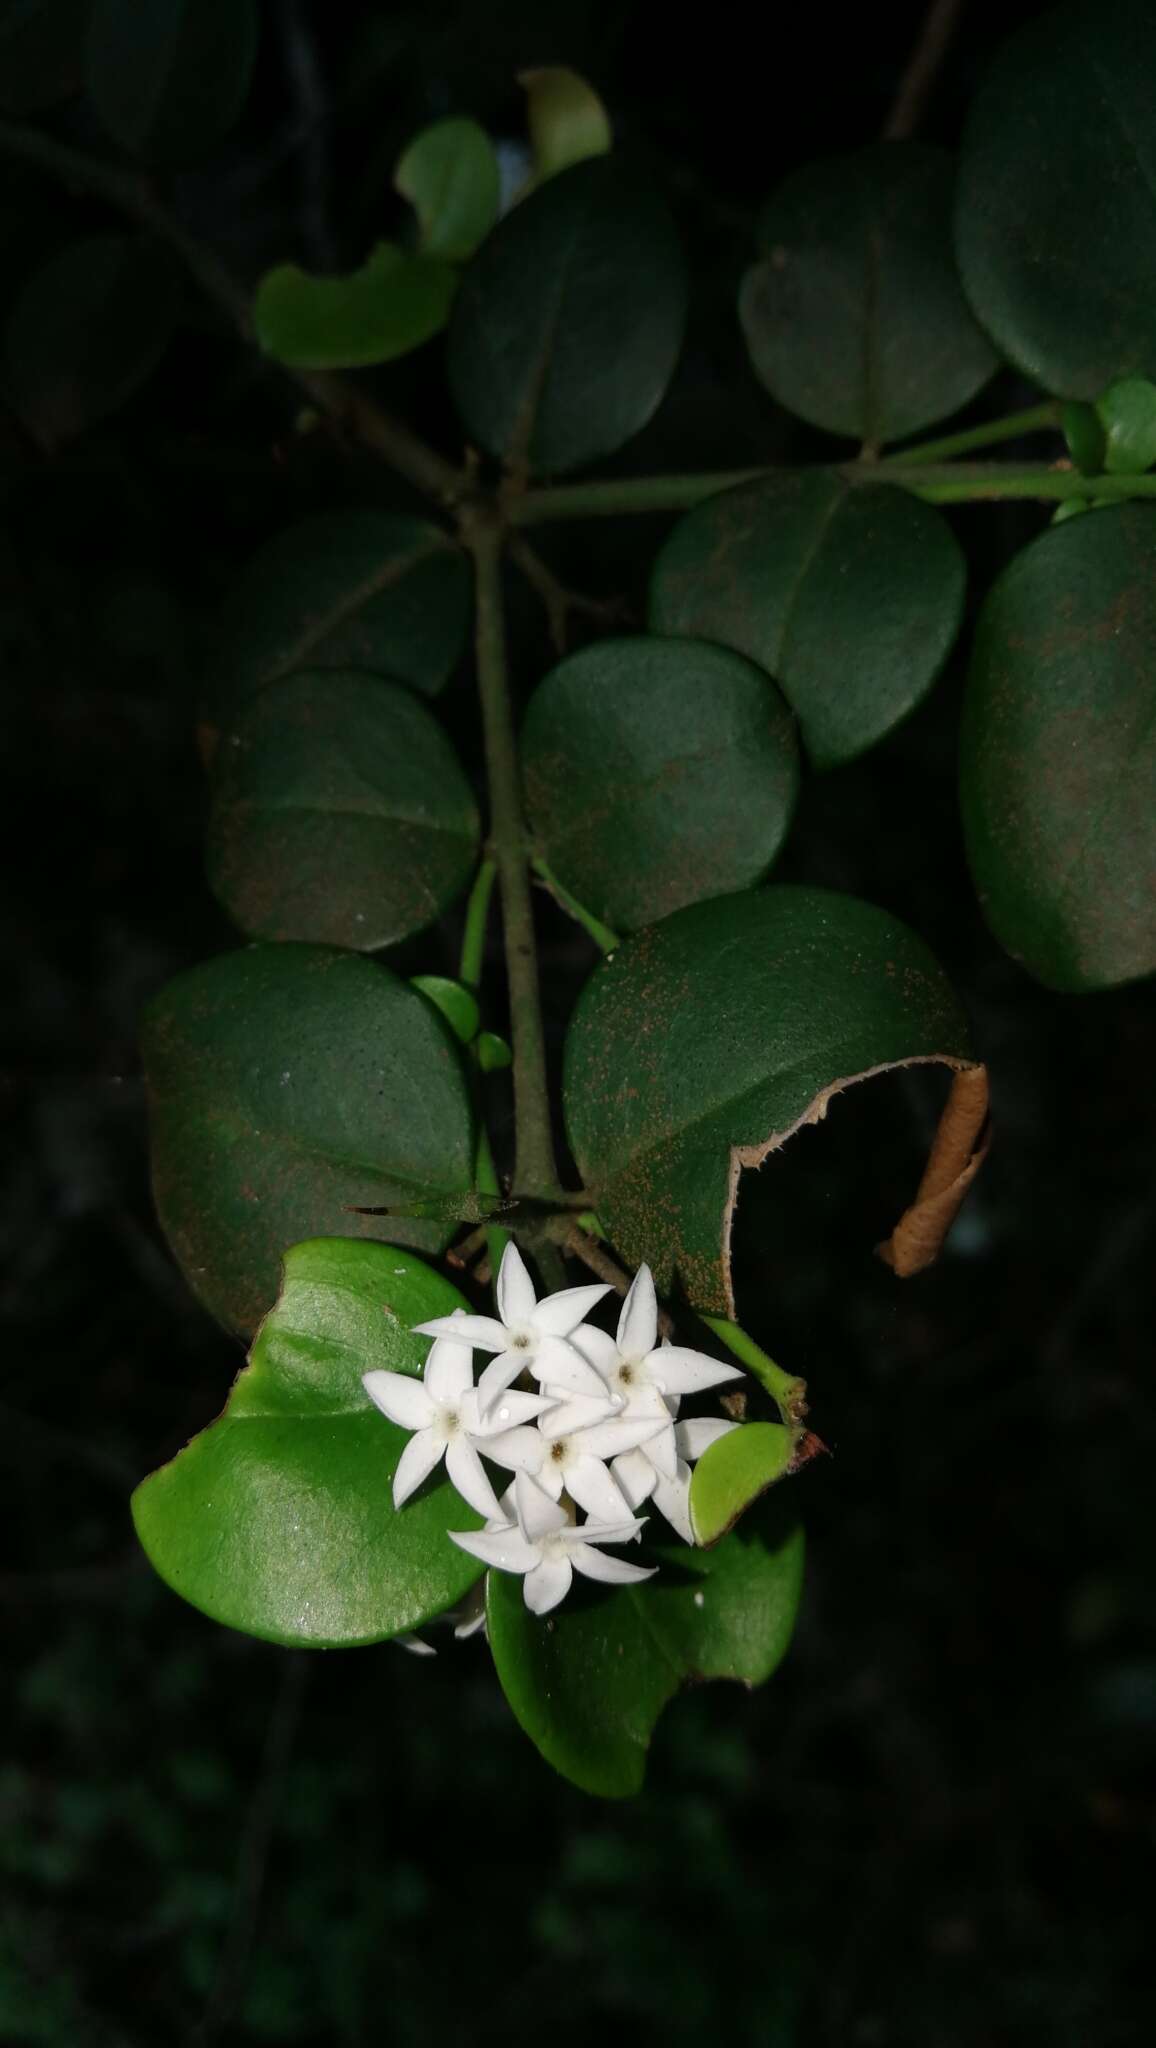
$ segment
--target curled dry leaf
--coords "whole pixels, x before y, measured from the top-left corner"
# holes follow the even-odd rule
[[[897,1223],[890,1237],[877,1248],[879,1255],[901,1279],[912,1276],[935,1261],[965,1195],[985,1159],[990,1145],[988,1076],[983,1064],[956,1071],[916,1197]]]

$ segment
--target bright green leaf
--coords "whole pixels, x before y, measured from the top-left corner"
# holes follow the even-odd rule
[[[1068,452],[1072,460],[1083,473],[1094,475],[1103,472],[1106,448],[1105,429],[1096,408],[1086,401],[1068,401],[1062,408],[1061,423]],[[1062,502],[1057,509],[1057,514],[1066,510]]]
[[[343,277],[318,277],[285,263],[267,272],[258,285],[253,304],[253,328],[264,352],[292,368],[323,369],[372,366],[396,359],[418,348],[444,327],[457,284],[457,271],[435,256],[413,255],[385,242],[378,244],[360,270]]]
[[[473,992],[460,981],[438,975],[421,975],[411,977],[411,985],[425,995],[435,1005],[461,1043],[469,1046],[477,1037],[480,1021],[479,1005]]]
[[[361,1384],[362,1373],[378,1369],[420,1376],[430,1340],[412,1335],[411,1324],[469,1306],[446,1279],[396,1247],[329,1237],[299,1244],[286,1252],[281,1293],[260,1329],[222,1416],[136,1489],[132,1509],[139,1539],[158,1573],[181,1596],[217,1622],[278,1643],[321,1649],[365,1644],[412,1630],[460,1600],[482,1569],[447,1536],[450,1529],[476,1529],[481,1521],[441,1475],[396,1512],[392,1505],[392,1478],[409,1437],[372,1406]]]
[[[723,1537],[756,1498],[788,1472],[795,1449],[795,1433],[780,1423],[752,1422],[730,1431],[708,1448],[693,1470],[690,1494],[691,1519],[698,1544],[711,1545]]]
[[[165,251],[142,239],[110,235],[91,237],[66,248],[35,273],[19,295],[9,318],[5,348],[7,376],[14,401],[29,430],[41,444],[52,449],[117,409],[155,369],[172,336],[178,303],[177,279]]]
[[[970,1065],[966,1028],[953,993],[927,947],[896,919],[852,897],[811,888],[772,887],[694,905],[627,939],[590,977],[574,1013],[565,1050],[565,1110],[572,1150],[610,1236],[630,1267],[648,1260],[660,1292],[669,1292],[677,1272],[692,1306],[733,1318],[729,1242],[740,1168],[761,1164],[804,1124],[821,1118],[840,1089],[891,1067],[936,1059],[956,1068]]]
[[[1156,386],[1144,378],[1132,377],[1115,381],[1097,400],[1095,409],[1104,431],[1105,449],[1103,467],[1110,472],[1137,475],[1148,470],[1156,460]]]
[[[552,871],[589,911],[619,929],[633,929],[699,899],[724,894],[762,879],[787,834],[797,792],[798,763],[793,720],[774,687],[752,663],[703,641],[669,641],[642,635],[597,643],[556,666],[531,699],[522,738],[523,775],[531,830]]]
[[[454,263],[468,259],[490,232],[498,217],[500,201],[500,171],[496,152],[487,134],[477,123],[467,119],[445,119],[423,130],[406,149],[395,170],[395,187],[416,209],[422,254]]]
[[[526,70],[519,74],[519,82],[527,93],[527,117],[537,180],[544,181],[578,162],[608,153],[612,146],[612,131],[608,115],[596,92],[579,74],[564,67],[552,66]]]
[[[82,75],[84,45],[91,0],[0,0],[0,108],[17,118],[42,112],[77,89]]]
[[[250,562],[226,607],[210,690],[216,702],[242,701],[295,669],[362,669],[378,673],[428,696],[440,691],[465,650],[470,630],[472,585],[467,557],[436,527],[424,521],[368,508],[321,513],[277,535]]]
[[[789,1646],[802,1589],[803,1533],[776,1515],[751,1518],[709,1553],[677,1545],[656,1549],[648,1561],[659,1564],[658,1576],[642,1585],[608,1592],[578,1584],[562,1607],[542,1620],[525,1609],[522,1579],[492,1571],[487,1580],[487,1626],[498,1677],[519,1723],[550,1765],[585,1791],[609,1798],[629,1797],[641,1790],[652,1731],[665,1706],[682,1686],[697,1679],[733,1679],[753,1687],[769,1679]]]
[[[1049,988],[1077,991],[1109,987],[1153,971],[1156,958],[1156,507],[1121,505],[1049,530],[1009,563],[986,600],[978,625],[965,703],[961,744],[961,791],[969,860],[985,914],[1000,942]]]
[[[325,942],[369,951],[398,941],[434,922],[468,883],[476,863],[480,826],[475,798],[451,745],[431,713],[411,692],[361,672],[300,670],[252,698],[223,729],[216,755],[207,851],[209,883],[235,923],[248,937]]]
[[[512,1050],[507,1040],[492,1032],[484,1031],[479,1034],[476,1043],[476,1051],[479,1066],[483,1072],[503,1070],[512,1064]]]
[[[998,359],[967,306],[951,257],[952,163],[947,153],[921,143],[873,145],[850,155],[814,163],[792,174],[766,204],[758,225],[765,256],[746,275],[740,297],[740,316],[756,374],[780,404],[815,426],[880,445],[916,432],[964,406],[998,369]]]
[[[670,382],[682,339],[686,293],[681,255],[669,215],[657,194],[619,159],[606,157],[576,165],[533,193],[499,225],[465,272],[449,331],[449,371],[459,410],[470,438],[515,468],[526,464],[533,473],[564,471],[616,450],[650,420]]]
[[[803,744],[815,767],[825,770],[853,759],[889,733],[926,695],[946,659],[961,624],[966,578],[964,560],[949,528],[938,511],[892,485],[850,485],[833,471],[783,472],[708,499],[679,521],[658,558],[652,580],[650,618],[652,630],[724,643],[756,662],[774,678],[799,719]]]
[[[962,278],[978,316],[1013,363],[1048,391],[1093,401],[1113,378],[1133,373],[1156,378],[1156,273],[1151,254],[1156,228],[1156,140],[1151,119],[1156,80],[1156,14],[1146,0],[1076,0],[1076,4],[1048,9],[1005,44],[973,104],[965,135],[958,180],[956,234]]]
[[[181,163],[213,148],[235,124],[247,97],[258,43],[258,13],[253,0],[134,0],[94,0],[87,54],[87,90],[100,119],[111,138],[130,152],[167,163]]]
[[[304,945],[266,945],[230,953],[183,974],[161,991],[148,1011],[142,1048],[152,1107],[154,1192],[162,1225],[193,1291],[227,1326],[249,1333],[274,1300],[284,1248],[316,1234],[377,1237],[438,1252],[452,1233],[452,1224],[355,1215],[353,1207],[381,1207],[468,1190],[472,1183],[472,1120],[464,1076],[448,1029],[423,998],[387,970],[357,954]]]

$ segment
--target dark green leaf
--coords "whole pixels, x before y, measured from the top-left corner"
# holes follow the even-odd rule
[[[487,1584],[488,1633],[499,1679],[519,1723],[550,1765],[585,1791],[604,1797],[628,1797],[641,1790],[652,1731],[665,1705],[683,1685],[696,1679],[735,1679],[753,1687],[771,1676],[789,1645],[802,1589],[803,1533],[777,1516],[749,1519],[710,1553],[681,1546],[657,1548],[648,1561],[660,1564],[658,1575],[644,1585],[608,1592],[579,1585],[557,1611],[542,1620],[526,1611],[521,1578],[491,1571]]]
[[[1139,474],[1148,470],[1156,460],[1156,386],[1144,378],[1134,377],[1117,380],[1097,400],[1095,409],[1103,428],[1105,446],[1103,466],[1109,473]]]
[[[1078,468],[1086,474],[1102,473],[1106,448],[1104,426],[1095,407],[1084,401],[1069,401],[1062,407],[1061,424],[1069,454]],[[1063,502],[1057,509],[1056,517],[1067,509]]]
[[[617,158],[604,157],[578,164],[536,191],[506,218],[476,256],[463,278],[449,333],[449,370],[456,400],[469,435],[490,453],[537,473],[564,471],[617,449],[645,424],[659,405],[674,370],[685,318],[685,283],[681,257],[671,220],[657,195]]]
[[[961,749],[962,803],[970,863],[986,917],[1003,945],[1048,987],[1076,991],[1108,987],[1156,969],[1156,509],[1134,504],[1105,509],[1049,530],[1012,561],[992,589],[979,621],[965,702]]]
[[[411,255],[388,243],[379,243],[360,270],[343,277],[317,277],[287,263],[268,271],[259,283],[253,304],[253,329],[262,348],[276,360],[296,368],[320,369],[370,366],[391,361],[421,346],[444,327],[457,284],[457,271],[435,256]]]
[[[780,1423],[751,1422],[729,1432],[709,1447],[692,1471],[690,1506],[692,1525],[699,1544],[715,1544],[736,1522],[754,1500],[788,1471],[795,1449],[795,1433]]]
[[[39,113],[75,91],[81,81],[85,35],[92,0],[0,0],[0,109],[17,117]]]
[[[1156,134],[1151,116],[1156,83],[1156,14],[1146,0],[1078,0],[1078,4],[1050,9],[1017,33],[1001,51],[974,104],[964,138],[957,193],[957,247],[964,284],[979,317],[1014,364],[1049,391],[1092,401],[1113,378],[1132,372],[1156,378],[1156,272],[1150,255],[1156,231]]]
[[[87,85],[94,107],[111,138],[130,152],[171,164],[185,161],[213,148],[232,128],[247,97],[257,46],[259,21],[254,0],[124,0],[95,0],[88,43]]]
[[[208,832],[208,870],[211,887],[241,930],[251,937],[325,942],[369,951],[396,942],[434,921],[468,883],[476,861],[480,822],[472,791],[448,740],[427,708],[409,692],[366,673],[305,669],[290,675],[249,701],[224,728],[215,759],[213,801]]]
[[[90,238],[66,248],[33,276],[15,302],[5,339],[7,372],[14,402],[36,440],[50,448],[68,440],[119,407],[156,367],[172,335],[177,309],[177,279],[165,252],[141,239],[111,235]]]
[[[496,152],[484,129],[469,119],[446,119],[423,130],[406,149],[395,170],[394,186],[416,208],[422,254],[454,263],[466,260],[487,236],[498,218],[500,199],[500,171]]]
[[[932,955],[915,935],[884,912],[848,896],[800,887],[773,887],[692,906],[626,940],[590,977],[572,1020],[565,1052],[565,1108],[571,1144],[593,1204],[628,1265],[650,1262],[660,1292],[669,1292],[676,1271],[693,1306],[733,1318],[729,1242],[740,1167],[758,1165],[805,1123],[819,1119],[841,1088],[893,1066],[936,1059],[956,1067],[969,1065],[967,1034],[956,1000]]]
[[[577,73],[559,65],[521,71],[519,81],[527,93],[527,116],[537,179],[542,182],[581,161],[608,153],[612,146],[612,130],[606,110],[592,87]]]
[[[523,767],[530,824],[540,849],[559,881],[599,918],[626,930],[652,921],[688,903],[735,890],[761,879],[774,860],[788,829],[797,792],[798,766],[793,720],[771,682],[745,659],[702,641],[678,642],[643,636],[597,643],[559,664],[531,699],[523,736]]]
[[[679,522],[659,556],[652,581],[650,620],[653,630],[719,641],[754,660],[773,676],[799,719],[803,744],[816,768],[827,769],[855,758],[893,729],[926,695],[948,655],[961,623],[966,574],[962,555],[942,515],[901,489],[885,485],[850,485],[832,471],[814,470],[777,474],[706,500]]]
[[[180,976],[155,998],[146,1020],[142,1046],[153,1114],[154,1188],[161,1222],[193,1290],[222,1322],[250,1332],[275,1298],[280,1258],[288,1245],[320,1233],[381,1237],[379,1222],[351,1214],[353,1205],[380,1206],[468,1190],[473,1182],[471,1113],[464,1078],[449,1031],[421,996],[380,966],[356,954],[312,946],[268,945],[228,954]],[[452,1229],[433,1221],[390,1225],[389,1236],[420,1249],[441,1250]]]
[[[368,509],[320,513],[275,537],[251,561],[230,601],[223,622],[213,693],[217,701],[245,699],[295,669],[365,669],[432,696],[443,687],[466,647],[471,618],[471,582],[467,558],[439,529],[424,521]]]
[[[421,1375],[430,1340],[411,1334],[411,1324],[468,1306],[450,1283],[419,1260],[391,1246],[328,1238],[299,1244],[286,1253],[281,1293],[259,1332],[222,1416],[135,1490],[133,1510],[138,1536],[156,1570],[177,1593],[215,1620],[273,1642],[320,1649],[364,1644],[412,1630],[460,1600],[482,1569],[449,1538],[448,1529],[477,1529],[480,1520],[442,1476],[395,1512],[391,1480],[409,1437],[371,1405],[360,1379],[370,1369]]]
[[[829,431],[880,444],[917,432],[965,405],[995,372],[999,360],[970,312],[954,268],[951,250],[952,164],[946,152],[917,143],[875,145],[851,155],[814,163],[792,174],[766,204],[759,223],[764,256],[743,281],[739,312],[756,374],[786,409]]]

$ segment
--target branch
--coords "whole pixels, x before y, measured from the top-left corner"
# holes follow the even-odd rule
[[[509,543],[510,557],[537,593],[545,608],[553,645],[560,656],[567,652],[569,616],[573,611],[603,626],[626,625],[632,623],[631,609],[623,598],[598,599],[575,591],[563,584],[546,563],[523,537],[514,534]]]
[[[249,295],[214,254],[189,234],[144,179],[18,124],[0,120],[0,153],[31,163],[71,189],[89,192],[158,236],[175,252],[209,298],[221,308],[246,342],[254,346]],[[262,356],[307,395],[319,409],[428,497],[443,505],[454,505],[463,493],[463,478],[453,465],[377,405],[360,388],[329,372],[296,370]]]
[[[883,141],[907,140],[918,128],[962,15],[964,0],[931,0],[921,31],[902,76],[882,133]]]
[[[512,1032],[515,1105],[515,1192],[549,1198],[558,1190],[558,1173],[554,1157],[527,846],[506,656],[500,529],[494,517],[479,505],[462,514],[462,536],[474,559],[476,580],[476,650],[491,817],[491,843],[500,882]]]

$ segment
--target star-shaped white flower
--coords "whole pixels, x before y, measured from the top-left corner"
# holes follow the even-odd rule
[[[604,1285],[569,1288],[537,1301],[533,1283],[517,1248],[511,1240],[504,1253],[496,1284],[498,1318],[457,1313],[414,1326],[419,1333],[435,1336],[452,1334],[481,1350],[495,1354],[479,1380],[477,1390],[480,1414],[488,1417],[502,1394],[525,1369],[538,1381],[574,1393],[598,1396],[604,1391],[597,1372],[567,1339],[591,1308],[610,1290]]]
[[[628,1452],[654,1434],[655,1420],[612,1413],[609,1400],[600,1403],[580,1397],[540,1415],[537,1427],[513,1427],[487,1441],[486,1454],[512,1471],[527,1473],[555,1501],[564,1491],[595,1520],[612,1522],[622,1519],[623,1500],[605,1461]],[[589,1410],[596,1415],[601,1408],[602,1419],[591,1420]],[[575,1418],[586,1425],[574,1427]]]
[[[652,1575],[652,1571],[603,1554],[596,1546],[631,1541],[643,1526],[640,1520],[621,1518],[614,1523],[589,1521],[580,1527],[570,1523],[564,1510],[524,1472],[517,1472],[515,1482],[517,1522],[500,1530],[449,1532],[454,1542],[492,1568],[525,1575],[524,1596],[528,1609],[542,1616],[558,1605],[570,1590],[574,1571],[600,1582],[617,1585],[638,1582]]]
[[[444,1319],[455,1331],[455,1336],[441,1336],[432,1344],[421,1379],[380,1369],[363,1375],[362,1384],[376,1407],[399,1427],[414,1432],[399,1461],[393,1484],[393,1505],[400,1509],[444,1457],[448,1476],[461,1497],[481,1515],[495,1518],[500,1512],[497,1498],[480,1461],[477,1444],[484,1445],[488,1431],[479,1414],[477,1393],[473,1386],[472,1347],[460,1337],[468,1318],[462,1314]],[[522,1425],[551,1405],[546,1397],[510,1391],[500,1405],[499,1427]]]
[[[611,1473],[628,1505],[635,1510],[649,1498],[687,1544],[695,1543],[690,1514],[689,1495],[692,1466],[711,1444],[740,1425],[728,1420],[702,1417],[679,1422],[672,1428],[676,1458],[674,1474],[669,1474],[653,1460],[654,1439],[613,1459]]]
[[[658,1308],[650,1266],[641,1265],[622,1305],[616,1333],[614,1362],[598,1365],[612,1395],[621,1395],[627,1405],[644,1389],[653,1389],[660,1397],[683,1396],[704,1391],[742,1375],[741,1371],[690,1348],[669,1344],[658,1345]],[[575,1340],[584,1351],[592,1340],[597,1343],[605,1358],[606,1335],[589,1326],[575,1331]]]

